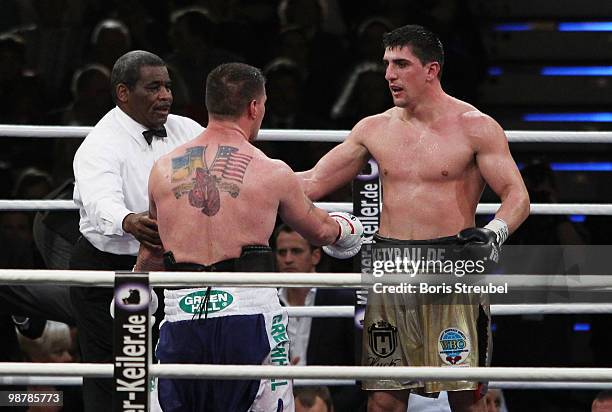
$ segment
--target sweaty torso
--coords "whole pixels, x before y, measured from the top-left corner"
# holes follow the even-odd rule
[[[279,202],[274,183],[271,178],[272,162],[260,151],[245,141],[235,137],[212,136],[204,134],[159,160],[156,166],[158,173],[153,174],[149,186],[156,207],[159,233],[166,251],[172,251],[177,262],[189,262],[207,265],[227,259],[240,256],[242,245],[266,245],[273,229]]]
[[[383,205],[379,232],[383,236],[401,239],[426,239],[454,235],[463,229],[474,225],[475,211],[484,187],[484,182],[476,163],[474,143],[464,130],[463,124],[466,113],[476,111],[473,107],[458,101],[450,103],[448,112],[428,124],[402,118],[402,109],[394,108],[370,119],[363,143],[377,162],[383,187]]]

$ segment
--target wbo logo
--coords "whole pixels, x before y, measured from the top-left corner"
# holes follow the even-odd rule
[[[203,308],[203,312],[212,313],[221,311],[232,305],[234,298],[230,293],[222,290],[211,290],[209,296],[207,303],[207,308]],[[179,302],[179,306],[183,312],[194,314],[200,312],[200,306],[204,301],[206,294],[205,289],[200,291],[196,291],[184,296]]]
[[[438,345],[439,355],[443,362],[449,365],[457,365],[463,363],[469,356],[471,349],[470,340],[461,330],[454,328],[447,328],[440,333],[438,341]]]
[[[373,353],[382,358],[385,358],[393,354],[397,346],[397,329],[398,328],[383,320],[381,320],[368,327],[369,346]]]

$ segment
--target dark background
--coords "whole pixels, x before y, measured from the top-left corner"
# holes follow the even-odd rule
[[[587,21],[604,23],[612,19],[612,3],[593,0],[562,2],[551,0],[230,0],[188,1],[0,0],[0,124],[91,126],[112,107],[108,86],[109,72],[115,59],[128,50],[143,49],[156,53],[168,62],[174,84],[174,113],[189,116],[206,125],[207,114],[203,103],[204,79],[210,70],[222,62],[243,61],[263,68],[268,78],[268,105],[263,128],[350,129],[359,118],[385,110],[392,105],[383,75],[381,34],[403,24],[424,24],[439,34],[447,52],[442,84],[447,92],[492,115],[506,130],[611,130],[611,69],[595,76],[542,76],[543,67],[605,66],[612,59],[608,26],[598,31],[564,31],[564,23]],[[495,366],[611,366],[609,316],[515,316],[494,318]],[[533,203],[611,203],[610,144],[511,144],[511,150],[524,175]],[[42,197],[72,178],[72,157],[82,139],[3,138],[0,154],[0,199],[33,199]],[[607,216],[532,216],[508,242],[516,244],[607,244],[612,220]],[[505,391],[510,411],[587,411],[594,391]],[[32,213],[0,212],[0,239],[7,245],[23,244],[24,258],[10,267],[46,267],[32,240]],[[298,171],[311,167],[333,144],[261,142],[260,146],[269,156],[281,158]],[[526,113],[595,113],[605,112],[599,121],[525,121]],[[350,188],[345,188],[323,200],[350,201]],[[330,270],[351,270],[350,266],[327,261]],[[487,189],[482,202],[498,201]],[[558,170],[569,162],[579,163],[567,171]]]

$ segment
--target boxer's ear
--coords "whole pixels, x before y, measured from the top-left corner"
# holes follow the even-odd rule
[[[261,110],[259,102],[255,99],[254,99],[249,103],[248,112],[248,117],[253,120],[257,118],[258,111]]]
[[[434,79],[438,78],[441,68],[440,64],[439,63],[434,61],[434,62],[427,63],[427,80],[430,81],[434,80]]]

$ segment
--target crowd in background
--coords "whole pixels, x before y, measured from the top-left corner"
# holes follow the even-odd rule
[[[268,103],[263,128],[350,129],[359,118],[383,111],[392,104],[385,82],[381,43],[382,34],[400,25],[411,23],[423,24],[438,32],[446,46],[447,64],[444,75],[445,88],[459,99],[473,100],[476,85],[484,71],[484,57],[475,25],[471,24],[467,9],[458,0],[387,0],[361,1],[359,7],[347,0],[286,0],[120,1],[39,0],[35,1],[3,0],[0,22],[0,94],[0,124],[91,126],[113,106],[108,89],[110,71],[115,59],[131,49],[143,49],[159,55],[168,63],[173,83],[173,113],[191,117],[205,126],[207,115],[203,100],[204,81],[208,73],[221,62],[241,61],[263,68],[268,80]],[[72,158],[80,139],[21,139],[11,141],[0,156],[0,168],[13,179],[4,180],[0,193],[3,198],[16,195],[18,174],[30,166],[49,173],[53,187],[72,175]],[[330,147],[287,143],[261,144],[269,155],[282,158],[298,171],[310,166]]]

